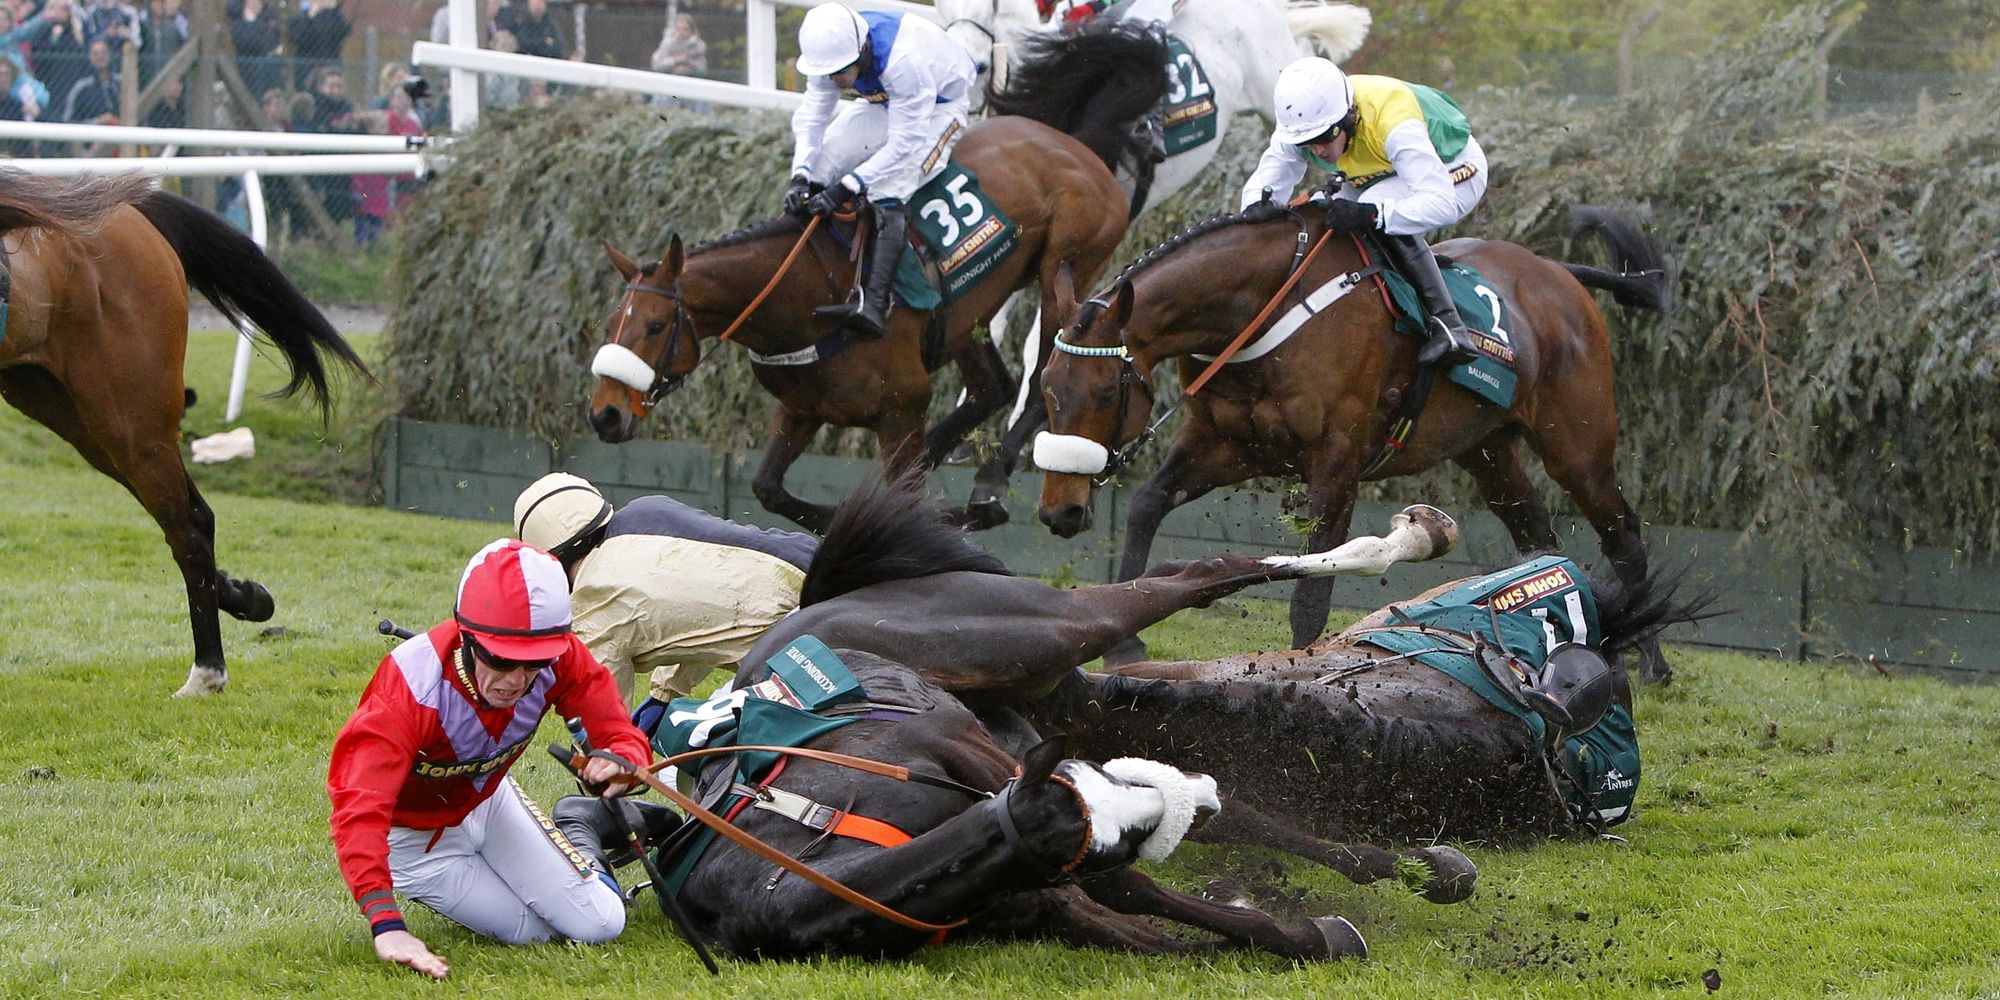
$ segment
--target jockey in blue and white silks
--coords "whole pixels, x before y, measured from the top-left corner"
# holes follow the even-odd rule
[[[1459,222],[1477,206],[1486,188],[1487,160],[1462,111],[1449,96],[1432,88],[1384,76],[1347,75],[1329,60],[1308,56],[1285,67],[1274,88],[1276,129],[1255,170],[1242,188],[1241,205],[1246,208],[1261,199],[1266,188],[1282,204],[1314,163],[1345,178],[1326,210],[1328,226],[1345,232],[1374,232],[1422,297],[1430,335],[1419,355],[1419,364],[1469,360],[1475,351],[1424,237],[1429,231]]]
[[[786,197],[787,210],[827,214],[864,198],[878,211],[876,237],[862,299],[825,310],[861,336],[880,336],[886,320],[890,284],[904,239],[907,200],[922,183],[943,168],[966,126],[977,71],[974,57],[933,22],[920,16],[870,11],[858,13],[836,2],[811,8],[801,26],[798,70],[809,78],[804,100],[792,117],[794,144],[791,185]],[[852,89],[861,100],[841,102],[841,90]]]

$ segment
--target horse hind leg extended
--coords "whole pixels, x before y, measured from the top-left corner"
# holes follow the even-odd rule
[[[0,370],[0,396],[68,441],[91,466],[126,488],[159,524],[185,582],[195,655],[187,680],[176,695],[199,695],[223,691],[227,678],[218,614],[225,607],[238,617],[271,616],[271,595],[261,585],[228,577],[214,566],[214,516],[187,473],[172,431],[154,433],[159,440],[141,441],[142,432],[117,433],[101,419],[88,419],[70,392],[51,374],[40,368],[18,367]]]
[[[1198,842],[1247,844],[1276,849],[1330,868],[1359,885],[1394,878],[1410,878],[1412,890],[1434,903],[1457,903],[1471,896],[1477,881],[1477,867],[1458,849],[1444,845],[1393,852],[1369,844],[1343,844],[1324,840],[1226,795],[1220,812],[1189,833],[1189,839]],[[1409,867],[1416,864],[1425,874],[1422,883],[1415,883]]]
[[[1333,916],[1316,917],[1303,927],[1287,928],[1267,913],[1243,901],[1213,901],[1161,887],[1144,873],[1128,867],[1083,880],[1080,885],[1092,899],[1119,913],[1163,918],[1216,934],[1237,947],[1267,951],[1299,962],[1367,957],[1367,947],[1358,930],[1343,917]]]

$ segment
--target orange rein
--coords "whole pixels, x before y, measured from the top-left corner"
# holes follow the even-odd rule
[[[729,341],[733,335],[768,297],[788,271],[822,221],[822,216],[814,215],[807,223],[799,239],[762,290],[753,299],[745,309],[720,336],[720,341]]]
[[[1304,259],[1256,316],[1201,373],[1183,392],[1183,396],[1193,396],[1248,342],[1252,335],[1262,327],[1283,299],[1304,275],[1334,233],[1329,228],[1321,236]]]

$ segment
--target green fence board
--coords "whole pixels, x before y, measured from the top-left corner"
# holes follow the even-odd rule
[[[560,468],[591,481],[616,505],[643,495],[664,493],[692,506],[719,513],[725,502],[724,473],[721,460],[706,446],[678,442],[636,441],[614,446],[593,438],[576,438],[566,441],[556,456]]]
[[[1829,637],[1833,642],[1814,642],[1815,653],[1874,656],[1887,663],[1918,667],[1967,678],[1987,680],[2000,678],[2000,613],[1902,607],[1871,602],[1828,600],[1814,619],[1814,632]]]
[[[402,462],[408,466],[516,476],[527,470],[529,482],[553,468],[552,449],[547,442],[528,438],[497,429],[415,421],[401,421],[399,452]]]

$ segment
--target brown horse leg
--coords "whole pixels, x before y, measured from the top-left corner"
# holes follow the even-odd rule
[[[767,440],[764,458],[753,478],[752,492],[766,509],[816,532],[823,531],[832,516],[832,506],[811,503],[788,492],[784,486],[784,477],[789,468],[810,444],[813,436],[824,423],[819,417],[794,413],[781,405],[774,415]]]
[[[1348,537],[1357,492],[1356,469],[1352,460],[1343,455],[1333,455],[1314,462],[1308,480],[1308,516],[1314,526],[1305,551],[1323,551],[1341,543]],[[1296,585],[1290,606],[1293,648],[1303,648],[1318,638],[1325,629],[1335,582],[1332,578],[1303,579]]]
[[[1399,877],[1398,862],[1406,858],[1424,866],[1430,873],[1423,884],[1412,887],[1425,898],[1436,903],[1455,903],[1470,897],[1478,874],[1471,861],[1455,848],[1441,845],[1395,853],[1369,844],[1342,844],[1324,840],[1278,818],[1263,813],[1237,799],[1223,796],[1223,809],[1189,834],[1188,839],[1198,842],[1247,844],[1272,848],[1326,866],[1359,885]]]
[[[1546,470],[1580,508],[1598,534],[1601,550],[1622,585],[1637,586],[1645,580],[1649,571],[1647,554],[1641,536],[1641,520],[1625,499],[1617,482],[1614,463],[1615,425],[1611,431],[1582,442],[1566,439],[1563,448],[1552,447],[1548,436],[1536,440]],[[1668,683],[1673,673],[1656,640],[1648,640],[1639,647],[1640,676],[1649,682]]]
[[[1366,956],[1366,945],[1352,925],[1340,917],[1319,917],[1303,928],[1286,929],[1267,913],[1248,905],[1217,902],[1166,889],[1138,870],[1129,867],[1081,880],[1080,885],[1091,898],[1121,913],[1159,917],[1218,934],[1239,947],[1260,949],[1299,961],[1322,960]]]
[[[1208,493],[1218,486],[1240,481],[1249,475],[1249,461],[1238,446],[1206,434],[1183,434],[1178,437],[1157,470],[1135,492],[1130,501],[1117,581],[1134,579],[1144,573],[1158,529],[1169,512]],[[1143,661],[1148,658],[1146,645],[1134,633],[1104,655],[1106,665]]]
[[[1014,387],[998,351],[990,341],[982,337],[967,346],[967,350],[954,361],[965,383],[965,398],[926,432],[924,439],[924,466],[934,469],[969,432],[999,408],[1010,395]]]
[[[1476,447],[1458,456],[1455,461],[1473,477],[1487,506],[1501,520],[1522,557],[1557,551],[1559,544],[1550,516],[1537,490],[1527,475],[1520,459],[1518,428],[1503,428],[1490,435]]]
[[[179,452],[177,427],[172,425],[148,435],[143,428],[113,428],[78,407],[70,390],[44,369],[22,366],[0,370],[0,396],[68,441],[91,466],[128,489],[160,526],[183,577],[196,655],[186,682],[177,694],[188,695],[220,692],[227,681],[219,624],[219,581],[224,579],[214,565],[214,517],[188,476]],[[173,402],[180,404],[185,397],[176,388]],[[176,418],[180,412],[177,405],[170,410]]]

